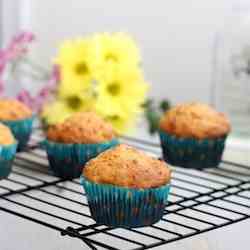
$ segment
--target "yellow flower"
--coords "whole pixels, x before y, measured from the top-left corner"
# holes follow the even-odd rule
[[[111,116],[103,117],[109,122],[110,122],[115,129],[117,133],[122,134],[128,129],[128,119],[123,119],[125,118],[119,115],[109,115]]]
[[[102,115],[103,117],[108,119],[119,133],[123,133],[127,131],[132,125],[135,121],[137,116],[142,112],[142,105],[145,99],[148,86],[145,82],[142,73],[139,69],[135,68],[133,69],[124,67],[118,68],[110,64],[105,67],[105,74],[100,77],[97,81],[96,88],[97,98],[95,104],[95,108],[96,112]]]
[[[55,124],[63,121],[72,114],[72,110],[66,105],[66,103],[60,100],[56,100],[55,102],[49,103],[44,106],[42,111],[40,115],[41,115],[42,120],[43,120],[49,125]]]
[[[86,91],[91,86],[91,82],[93,79],[93,73],[98,67],[98,49],[91,39],[85,38],[87,39],[77,39],[64,42],[60,48],[59,53],[54,62],[60,66],[61,79],[60,83],[58,87],[58,92],[60,97],[65,97],[77,93],[82,93]]]
[[[97,97],[96,106],[97,110],[105,110],[105,113],[117,113],[123,116],[130,112],[137,113],[140,109],[140,107],[143,103],[145,99],[148,86],[144,81],[142,72],[136,68],[132,69],[122,68],[118,69],[109,65],[105,71],[106,73],[101,78],[97,80],[97,87],[96,85],[97,93]]]
[[[136,119],[137,117],[133,114],[127,114],[127,116],[122,116],[119,114],[114,114],[112,115],[104,116],[104,119],[110,122],[113,126],[117,133],[121,135],[126,133],[132,131],[133,126],[137,119]]]
[[[43,108],[41,116],[43,120],[45,120],[47,124],[55,124],[62,121],[71,115],[76,112],[90,111],[94,109],[94,102],[95,102],[94,98],[90,96],[78,95],[73,95],[65,98],[60,98],[53,102],[54,103],[49,103]]]
[[[94,109],[95,102],[96,100],[95,96],[94,96],[90,93],[91,94],[85,93],[87,94],[77,94],[70,96],[66,98],[65,97],[65,102],[67,102],[67,105],[72,111],[77,112],[85,111],[89,111]]]
[[[140,59],[140,53],[135,41],[134,41],[132,37],[125,33],[124,33],[118,32],[120,33],[101,33],[94,36],[93,39],[96,44],[96,49],[97,47],[99,48],[100,58],[103,64],[104,63],[108,63],[110,62],[120,64],[120,63],[138,67],[137,66],[140,64],[141,57]]]
[[[45,106],[41,116],[47,123],[52,124],[62,121],[74,112],[89,111],[95,111],[105,119],[111,122],[116,130],[120,133],[123,133],[129,129],[142,111],[142,104],[144,103],[148,86],[145,81],[140,66],[140,54],[135,42],[128,34],[122,33],[101,33],[85,39],[76,39],[67,41],[63,43],[54,62],[60,66],[60,82],[57,90],[56,101]]]

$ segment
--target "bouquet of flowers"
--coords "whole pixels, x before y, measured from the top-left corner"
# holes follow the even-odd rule
[[[30,61],[27,54],[29,45],[35,38],[34,34],[27,32],[23,32],[20,34],[16,35],[5,49],[0,49],[0,95],[4,96],[4,72],[9,68],[9,73],[14,74],[20,64],[29,64],[30,72],[21,72],[21,74],[28,73],[32,78],[42,80],[44,83],[41,89],[34,95],[27,89],[21,89],[16,98],[23,102],[39,114],[44,124],[51,125],[61,122],[75,112],[88,111],[94,111],[105,119],[111,122],[118,133],[123,133],[133,127],[136,120],[144,110],[150,125],[152,133],[157,127],[157,120],[159,116],[152,108],[152,101],[146,103],[146,94],[149,87],[145,80],[141,66],[141,61],[140,52],[135,42],[132,37],[125,33],[100,33],[91,35],[91,36],[64,41],[59,48],[58,52],[53,61],[53,64],[50,70],[46,70],[41,66]]]
[[[80,38],[74,40],[66,41],[62,44],[55,59],[55,63],[60,71],[60,80],[57,87],[56,100],[43,108],[42,116],[49,124],[61,121],[74,112],[92,110],[96,112],[107,120],[111,122],[118,132],[122,132],[131,126],[140,112],[142,112],[142,104],[144,103],[148,86],[145,81],[142,72],[139,51],[133,39],[125,33],[117,33],[111,34],[106,33],[102,34],[96,34],[90,37]]]

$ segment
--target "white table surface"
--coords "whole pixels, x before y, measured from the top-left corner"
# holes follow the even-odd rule
[[[0,211],[0,250],[48,250],[67,250],[72,249],[76,250],[85,249],[89,249],[78,239],[70,238],[66,236],[64,237],[60,236],[60,233],[26,220],[22,219],[10,214]],[[250,220],[246,220],[241,222],[202,234],[166,245],[153,249],[176,250],[239,250],[250,250]],[[236,151],[238,150],[228,148],[223,157],[228,160],[245,163],[250,165],[250,153],[247,151]]]

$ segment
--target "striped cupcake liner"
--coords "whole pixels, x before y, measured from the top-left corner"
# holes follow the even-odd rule
[[[40,145],[46,150],[51,169],[54,174],[59,177],[67,179],[70,179],[79,177],[86,162],[95,157],[102,152],[119,144],[119,142],[117,139],[113,139],[113,140],[101,143],[95,144],[66,144],[53,142],[48,140],[44,140]]]
[[[6,121],[2,120],[1,122],[10,128],[14,136],[18,142],[18,151],[23,151],[26,147],[29,140],[32,132],[32,128],[33,122],[35,118],[35,115],[33,115],[33,116],[26,119],[11,121]]]
[[[8,177],[12,169],[12,164],[15,157],[17,147],[17,143],[14,143],[14,144],[3,146],[2,144],[0,147],[0,179],[2,179]]]
[[[157,188],[137,189],[128,188],[105,184],[97,184],[86,179],[85,177],[81,176],[80,181],[85,190],[92,217],[99,224],[103,224],[109,226],[116,227],[133,228],[147,226],[151,225],[159,221],[163,217],[165,206],[167,205],[170,186],[169,184]]]
[[[165,132],[160,131],[160,136],[161,144],[164,160],[170,164],[186,168],[190,168],[201,169],[212,167],[217,167],[221,161],[224,149],[227,136],[215,139],[205,139],[201,140],[189,138],[179,138],[173,135],[170,135]]]

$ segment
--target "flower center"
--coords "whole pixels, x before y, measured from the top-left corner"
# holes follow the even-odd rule
[[[75,66],[75,70],[76,74],[81,75],[87,74],[88,72],[88,68],[86,64],[87,63],[82,62],[80,63],[79,63]]]
[[[71,96],[66,99],[67,104],[71,109],[76,110],[80,108],[82,104],[82,101],[79,97],[75,96]]]
[[[105,56],[105,60],[108,61],[118,62],[118,59],[116,55],[110,53]]]
[[[111,121],[115,122],[119,120],[120,119],[118,115],[111,115],[113,116],[108,116],[108,120]]]
[[[120,85],[118,83],[114,82],[112,83],[107,86],[107,90],[111,95],[115,96],[119,95],[121,88],[120,90]]]

